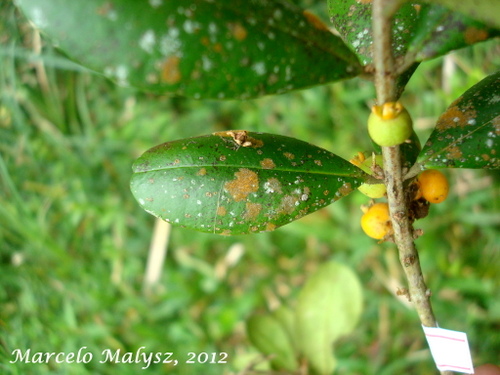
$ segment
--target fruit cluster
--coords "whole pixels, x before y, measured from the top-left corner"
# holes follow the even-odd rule
[[[409,208],[409,216],[411,221],[426,217],[428,212],[430,203],[435,204],[443,202],[448,197],[449,185],[446,176],[439,170],[426,170],[419,174],[417,178],[408,185],[407,190],[407,197],[410,201]],[[380,240],[388,239],[392,234],[392,226],[389,213],[389,207],[387,203],[376,203],[367,208],[363,208],[364,213],[361,218],[361,226],[364,232],[370,237]]]
[[[412,120],[408,112],[400,102],[388,102],[381,105],[374,105],[368,120],[368,132],[373,142],[382,147],[390,147],[412,142],[410,138],[413,132]],[[449,187],[448,182],[444,174],[437,170],[424,170],[416,178],[405,185],[405,198],[408,203],[408,218],[412,222],[428,215],[429,205],[443,202],[448,197]],[[386,184],[378,182],[384,179],[382,156],[373,154],[367,158],[363,153],[359,153],[349,161],[373,177],[358,187],[358,190],[372,199],[383,198],[386,194]],[[373,203],[368,208],[362,207],[364,213],[361,219],[361,227],[368,236],[380,240],[388,240],[392,238],[393,230],[390,218],[389,207],[387,203]]]

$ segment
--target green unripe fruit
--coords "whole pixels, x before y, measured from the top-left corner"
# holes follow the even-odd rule
[[[377,144],[385,147],[398,145],[402,143],[412,135],[412,120],[407,110],[402,106],[400,102],[388,102],[381,106],[372,106],[372,112],[368,119],[368,132],[373,141]]]
[[[382,198],[386,193],[386,187],[384,183],[378,184],[373,184],[363,183],[357,188],[360,192],[373,199]],[[373,157],[369,157],[357,166],[368,174],[373,174],[372,168],[373,164]],[[375,155],[375,165],[381,167],[383,166],[382,155]]]

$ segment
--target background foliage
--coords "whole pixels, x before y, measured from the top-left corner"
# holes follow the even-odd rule
[[[105,349],[133,351],[144,345],[151,351],[174,351],[180,358],[190,352],[229,352],[229,365],[179,365],[174,372],[180,374],[234,374],[260,357],[245,337],[244,321],[252,312],[276,307],[282,301],[294,302],[300,287],[319,264],[331,259],[350,265],[359,275],[365,290],[365,308],[356,331],[337,345],[338,374],[418,374],[434,371],[417,318],[395,291],[405,285],[394,246],[379,245],[362,235],[358,224],[365,198],[357,193],[273,233],[225,238],[181,229],[173,230],[161,284],[153,294],[142,293],[142,284],[153,219],[136,204],[128,188],[132,161],[158,141],[165,141],[234,128],[276,133],[310,141],[348,159],[359,150],[370,150],[369,136],[361,137],[374,93],[371,83],[358,80],[252,101],[204,102],[142,94],[115,85],[71,63],[51,48],[15,11],[9,1],[1,4],[0,64],[0,265],[0,371],[9,374],[92,374],[136,374],[141,366],[128,364],[9,364],[14,348],[45,352],[76,351],[85,345],[97,355]],[[449,200],[432,208],[431,215],[417,225],[427,233],[417,241],[439,323],[444,327],[468,332],[475,364],[497,361],[500,348],[500,303],[497,297],[500,284],[497,275],[499,260],[498,174],[489,171],[453,170],[448,172],[453,188]],[[438,115],[461,93],[500,66],[498,44],[493,41],[423,64],[409,83],[403,100],[416,120],[416,132],[425,141]],[[302,4],[322,15],[327,10],[309,0]],[[151,374],[170,372],[170,368],[158,365],[149,368]],[[238,258],[238,247],[245,252]]]

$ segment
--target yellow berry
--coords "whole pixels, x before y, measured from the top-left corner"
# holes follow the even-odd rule
[[[419,175],[417,180],[419,185],[419,190],[421,194],[428,202],[433,203],[440,203],[444,201],[447,197],[449,192],[449,185],[446,176],[441,172],[437,170],[430,169],[423,172]]]
[[[407,110],[402,105],[400,102],[388,102],[381,106],[373,106],[372,111],[368,119],[368,131],[370,136],[375,143],[381,146],[394,146],[402,143],[412,135],[412,120]]]
[[[387,190],[385,184],[372,184],[364,183],[358,187],[358,190],[362,193],[370,198],[375,199],[380,198],[385,196]]]
[[[392,232],[392,226],[390,221],[388,203],[376,203],[368,209],[366,213],[361,217],[361,226],[364,232],[370,237],[377,239],[383,239],[384,237]]]
[[[362,183],[358,188],[358,190],[367,196],[371,198],[375,199],[383,197],[386,193],[386,186],[382,183],[378,184],[374,184]],[[382,155],[375,155],[375,164],[373,161],[373,156],[366,159],[359,164],[358,167],[367,173],[373,175],[372,165],[376,165],[380,167],[383,167]]]

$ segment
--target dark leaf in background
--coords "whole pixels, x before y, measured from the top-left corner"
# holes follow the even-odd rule
[[[349,162],[330,152],[305,142],[283,136],[242,131],[232,131],[169,142],[155,147],[146,152],[134,163],[131,190],[138,202],[146,211],[171,223],[205,232],[232,235],[270,231],[328,205],[348,194],[366,179],[367,175]]]
[[[397,96],[400,96],[406,84],[417,67],[419,62],[443,55],[453,50],[465,47],[500,35],[500,31],[490,27],[461,13],[453,11],[440,5],[417,2],[405,2],[394,16],[392,30],[392,49],[397,65],[405,68],[397,68],[399,75],[397,79],[398,92]],[[372,64],[373,45],[372,32],[372,2],[362,2],[355,0],[328,0],[330,17],[334,25],[344,40],[357,54],[362,64],[366,66]]]
[[[464,14],[472,18],[483,22],[491,27],[500,28],[500,2],[496,0],[490,1],[464,0],[456,1],[458,0],[427,0],[427,2],[436,4],[437,3]]]
[[[424,4],[421,9],[415,29],[414,34],[409,46],[409,53],[418,61],[428,60],[445,54],[453,50],[469,46],[486,40],[496,36],[500,35],[500,30],[491,28],[482,23],[471,18],[461,13],[456,12],[444,7],[437,5]]]
[[[367,65],[372,63],[372,49],[373,45],[372,32],[372,6],[371,2],[362,2],[355,0],[328,0],[329,12],[333,24],[347,44],[357,53],[360,60],[363,65]],[[418,11],[416,6],[411,3],[405,3],[396,14],[393,21],[392,36],[392,44],[394,56],[397,58],[405,55],[410,41],[412,37],[414,24],[418,17]]]
[[[403,159],[403,166],[408,168],[412,166],[415,162],[421,150],[421,144],[417,135],[414,131],[409,139],[404,143],[400,147]]]
[[[295,310],[296,314],[296,334],[297,344],[301,352],[316,374],[327,375],[332,374],[337,364],[333,351],[333,345],[339,338],[352,332],[358,322],[363,310],[363,292],[361,284],[356,274],[348,266],[332,261],[320,266],[308,280],[300,292]]]
[[[318,18],[286,1],[244,0],[219,1],[199,0],[142,1],[130,0],[93,0],[77,1],[55,0],[19,0],[17,4],[31,21],[72,58],[121,84],[133,86],[156,93],[169,93],[196,98],[248,98],[300,89],[356,76],[362,71],[356,57],[337,36],[333,35]]]
[[[296,354],[293,347],[290,337],[285,326],[286,322],[281,321],[273,314],[253,314],[247,321],[246,327],[248,336],[253,345],[258,348],[261,353],[269,357],[273,368],[277,370],[285,370],[291,372],[296,371],[299,367]]]
[[[471,168],[500,169],[500,163],[500,71],[487,77],[467,91],[451,105],[439,118],[436,127],[425,144],[417,161],[426,168]]]

